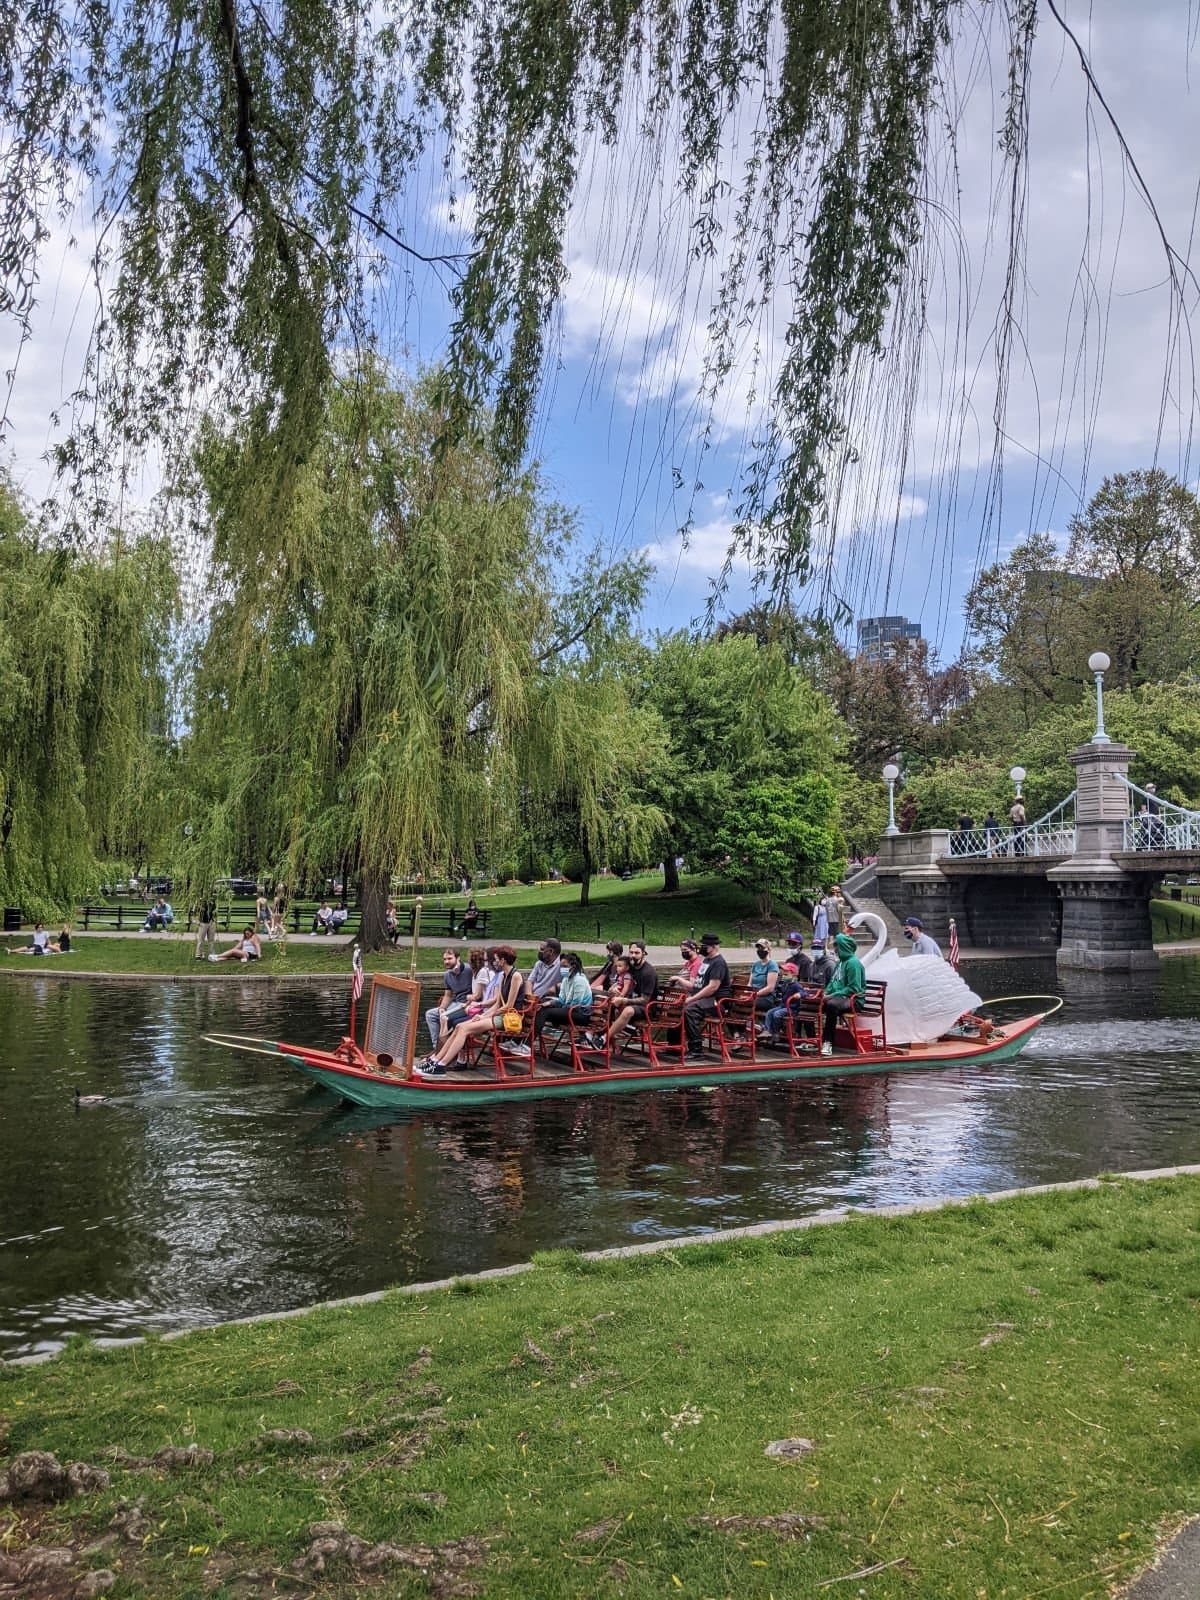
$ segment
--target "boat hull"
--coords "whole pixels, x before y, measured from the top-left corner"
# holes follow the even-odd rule
[[[1041,1014],[1012,1023],[987,1040],[955,1040],[894,1052],[731,1063],[714,1060],[711,1066],[690,1063],[683,1069],[656,1069],[638,1065],[615,1065],[611,1070],[498,1080],[452,1081],[393,1076],[350,1065],[328,1053],[280,1043],[274,1049],[292,1066],[318,1084],[350,1102],[369,1108],[425,1109],[466,1108],[507,1102],[751,1082],[782,1082],[852,1074],[928,1070],[964,1065],[991,1065],[1017,1057],[1043,1018]]]

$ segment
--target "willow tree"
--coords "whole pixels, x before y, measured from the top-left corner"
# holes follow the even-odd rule
[[[566,269],[565,240],[572,206],[599,150],[633,166],[635,181],[618,180],[617,237],[655,229],[655,207],[686,215],[689,262],[710,302],[701,401],[715,407],[745,354],[744,331],[769,315],[786,332],[781,360],[759,367],[765,418],[753,431],[732,542],[775,598],[812,572],[814,534],[855,462],[855,405],[880,382],[878,362],[888,342],[890,419],[911,408],[928,285],[920,240],[941,215],[937,159],[949,143],[953,211],[954,25],[975,26],[974,0],[403,0],[220,0],[191,8],[176,0],[13,0],[0,17],[0,118],[9,136],[0,176],[0,308],[22,319],[36,296],[38,251],[57,209],[70,218],[80,191],[97,196],[97,273],[106,290],[75,428],[62,450],[67,467],[100,467],[114,427],[128,446],[185,423],[198,390],[237,417],[284,421],[286,438],[262,502],[264,523],[283,514],[293,474],[321,430],[333,351],[370,350],[400,317],[412,269],[441,276],[450,300],[444,448],[486,401],[495,414],[498,466],[519,470]],[[999,325],[999,365],[1006,366],[1019,304],[1029,59],[1039,13],[1066,27],[1053,0],[1001,0],[1007,97],[1000,142],[1013,171],[1008,227],[1014,259]],[[431,176],[440,170],[472,221],[462,256],[439,254],[427,241]],[[660,197],[655,178],[678,160],[680,195]],[[1167,245],[1167,269],[1178,287],[1182,269]]]
[[[67,549],[38,535],[7,486],[0,484],[0,898],[37,916],[60,913],[99,884],[103,861],[136,857],[162,840],[146,831],[161,822],[176,581],[171,549],[159,540],[112,535],[89,549]]]
[[[612,738],[619,759],[621,728],[580,717],[565,661],[591,630],[603,628],[628,602],[619,576],[595,578],[587,607],[558,602],[575,530],[566,511],[544,501],[531,474],[498,489],[494,461],[481,439],[439,452],[433,445],[444,419],[436,379],[403,385],[375,366],[333,393],[307,458],[294,464],[289,516],[265,524],[259,514],[263,461],[277,458],[278,440],[211,423],[198,458],[212,544],[208,628],[198,656],[187,770],[188,871],[198,886],[242,863],[239,854],[254,848],[256,864],[290,886],[316,881],[344,861],[360,882],[363,943],[381,945],[391,874],[442,871],[512,833],[522,798],[532,789],[561,790],[578,770],[592,768],[590,742]]]

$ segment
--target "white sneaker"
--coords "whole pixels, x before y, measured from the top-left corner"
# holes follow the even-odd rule
[[[830,1057],[833,1053],[833,1047],[831,1043],[826,1042],[821,1045],[820,1053],[824,1057]]]
[[[207,958],[209,962],[217,962],[220,958],[215,954],[210,954]]]

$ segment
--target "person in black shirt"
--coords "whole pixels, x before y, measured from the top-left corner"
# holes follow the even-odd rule
[[[644,1019],[647,1004],[658,995],[658,977],[655,967],[648,961],[646,947],[641,941],[631,941],[628,953],[633,985],[626,1002],[611,1022],[609,1033],[611,1043],[616,1046],[625,1028]]]
[[[720,940],[715,934],[705,933],[699,940],[701,963],[691,994],[684,1003],[684,1023],[687,1041],[687,1053],[694,1056],[702,1054],[703,1025],[706,1017],[715,1014],[718,1002],[731,994],[731,984],[728,964],[720,953]]]
[[[624,952],[623,944],[618,941],[609,941],[606,947],[607,959],[602,967],[591,981],[592,994],[607,994],[612,986],[616,973],[616,961]]]

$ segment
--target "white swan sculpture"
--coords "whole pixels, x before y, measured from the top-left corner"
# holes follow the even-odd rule
[[[928,1043],[947,1031],[962,1015],[980,1006],[981,1001],[947,961],[927,956],[902,956],[898,950],[888,949],[888,932],[883,920],[873,913],[860,912],[849,918],[849,928],[865,926],[877,936],[875,946],[861,958],[870,978],[887,981],[884,1014],[888,1044]]]

